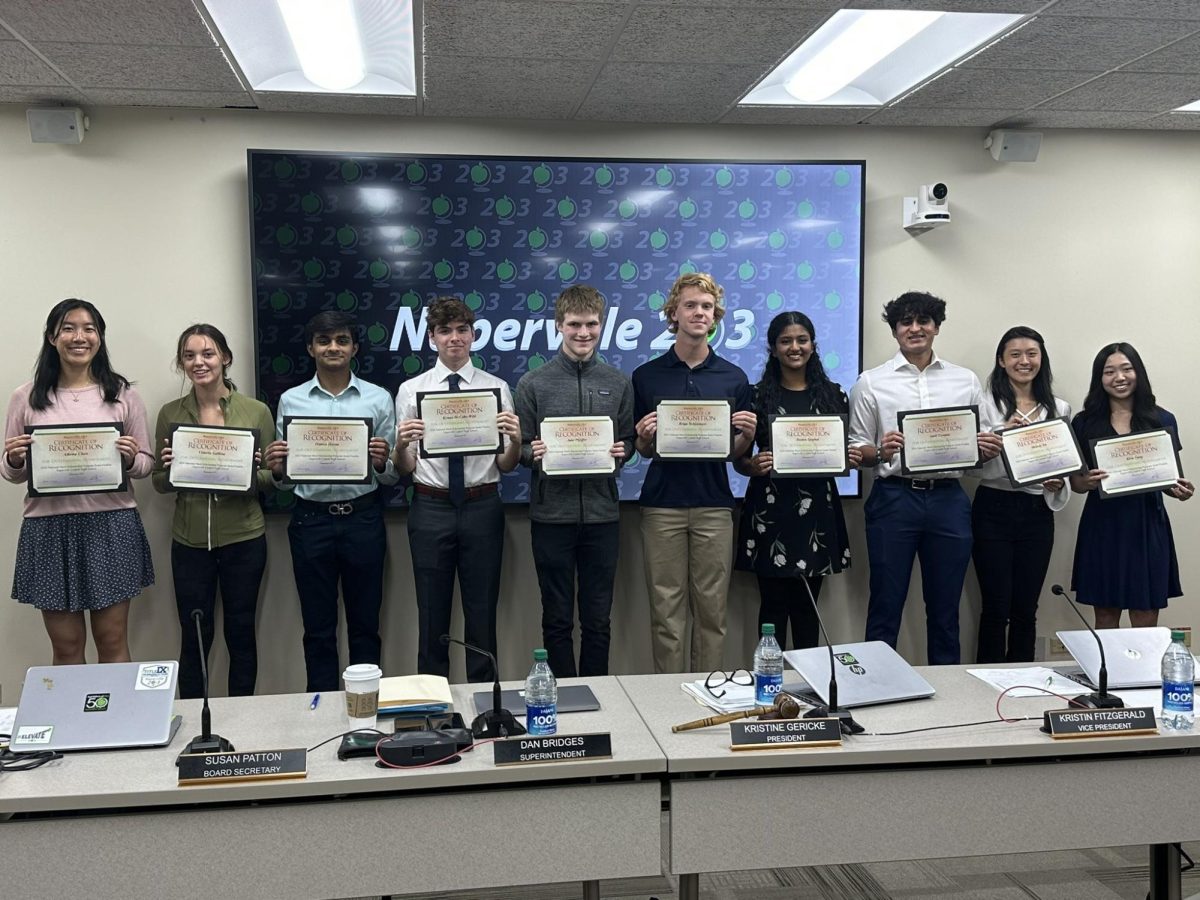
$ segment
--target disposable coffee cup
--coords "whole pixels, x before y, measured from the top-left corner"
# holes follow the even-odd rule
[[[347,667],[342,674],[345,685],[347,712],[350,729],[375,729],[377,719],[379,686],[382,672],[379,666],[372,664],[355,664]]]

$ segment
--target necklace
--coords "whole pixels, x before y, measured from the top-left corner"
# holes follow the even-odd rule
[[[73,402],[78,403],[80,395],[91,390],[97,385],[92,384],[80,389],[63,388],[60,390],[63,390],[70,394]]]

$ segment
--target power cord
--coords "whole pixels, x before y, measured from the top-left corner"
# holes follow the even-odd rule
[[[50,762],[63,758],[63,754],[56,751],[36,751],[18,754],[11,751],[8,746],[12,736],[8,734],[0,734],[0,772],[15,772],[26,771],[38,768]]]

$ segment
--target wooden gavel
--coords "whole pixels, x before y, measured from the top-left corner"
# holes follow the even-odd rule
[[[758,706],[748,710],[723,714],[672,726],[672,732],[676,733],[729,723],[736,720],[760,716],[779,719],[793,719],[798,717],[800,712],[799,703],[788,694],[779,693],[771,706]]]

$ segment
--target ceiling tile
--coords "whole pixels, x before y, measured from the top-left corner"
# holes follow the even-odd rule
[[[1190,113],[1168,113],[1148,120],[1143,127],[1154,129],[1169,130],[1200,130],[1200,114]]]
[[[1124,63],[1136,56],[1152,51],[1180,37],[1178,22],[1133,19],[1077,18],[1045,18],[1036,19],[961,65],[971,68],[1032,69],[1102,72]]]
[[[990,12],[1017,13],[1021,14],[1034,12],[1045,5],[1045,0],[981,0],[854,0],[854,2],[841,4],[855,9],[922,10],[934,10],[948,12]]]
[[[1013,115],[1017,110],[1012,108],[998,109],[911,108],[905,105],[880,110],[865,121],[864,125],[873,126],[965,127],[989,127]]]
[[[559,58],[598,60],[619,31],[629,8],[623,3],[542,2],[538,0],[470,0],[466,2],[425,3],[424,8],[423,52],[425,56],[538,59]]]
[[[0,85],[0,103],[17,103],[33,105],[62,106],[60,105],[78,106],[85,105],[85,99],[83,95],[67,86],[57,87],[37,87]]]
[[[416,98],[372,95],[336,95],[309,93],[271,92],[256,92],[255,97],[261,110],[314,113],[369,114],[413,116],[416,112]]]
[[[1141,57],[1122,67],[1121,71],[1145,72],[1186,73],[1200,74],[1200,34],[1183,39],[1163,49]]]
[[[768,15],[748,15],[743,11],[723,6],[705,7],[701,12],[692,6],[640,6],[635,8],[610,56],[610,60],[661,62],[679,61],[691,63],[707,60],[735,60],[740,63],[760,62],[769,68],[785,57],[828,17],[829,9],[827,5],[814,10],[783,7]]]
[[[773,124],[796,125],[854,125],[877,110],[873,107],[793,107],[771,106],[747,106],[734,108],[719,120],[723,124]]]
[[[584,98],[593,79],[596,63],[587,64],[572,60],[537,59],[496,59],[441,56],[426,61],[424,115],[536,118],[568,118]]]
[[[217,45],[191,0],[156,0],[151,4],[136,0],[5,0],[0,6],[0,21],[32,43],[47,41],[54,42],[191,46],[212,48]]]
[[[1157,113],[1177,108],[1196,99],[1200,94],[1200,79],[1190,75],[1178,75],[1131,73],[1121,71],[1102,76],[1045,104],[1045,109],[1072,110],[1137,110]]]
[[[998,124],[1006,128],[1107,128],[1116,129],[1145,127],[1145,123],[1151,118],[1151,114],[1142,112],[1082,111],[1037,109],[1022,112]]]
[[[66,85],[65,80],[20,41],[0,41],[0,84],[15,85]]]
[[[695,65],[625,62],[608,64],[602,69],[579,112],[580,118],[627,121],[650,121],[646,117],[656,110],[664,112],[663,121],[676,122],[686,121],[710,122],[719,117],[741,97],[762,74],[760,66],[720,65]]]
[[[1050,16],[1066,16],[1128,18],[1154,18],[1188,20],[1200,20],[1200,5],[1193,0],[1059,0],[1043,14]]]
[[[94,88],[85,91],[88,105],[111,106],[130,106],[198,108],[254,107],[254,99],[246,92],[179,91]]]
[[[78,44],[74,43],[44,43],[38,47],[70,80],[82,88],[101,87],[167,90],[214,90],[239,91],[242,86],[219,49]]]
[[[1030,70],[974,69],[960,67],[949,72],[904,99],[900,105],[904,108],[998,108],[1021,109],[1034,105],[1095,77],[1095,73]]]

